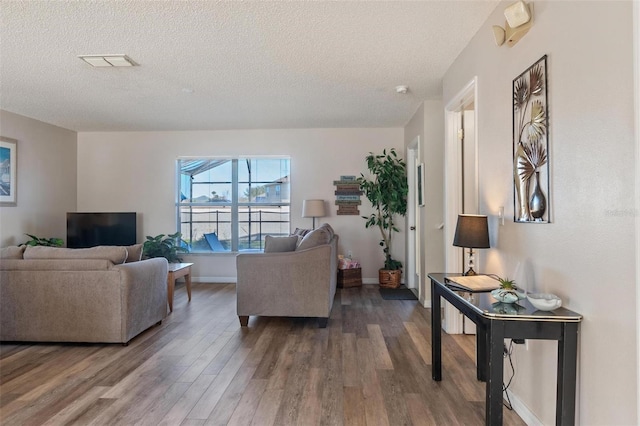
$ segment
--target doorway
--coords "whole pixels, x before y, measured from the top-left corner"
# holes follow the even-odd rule
[[[477,77],[475,77],[445,106],[445,258],[445,265],[448,272],[463,272],[468,259],[467,255],[463,249],[452,245],[457,221],[457,216],[461,213],[478,213],[478,190],[477,121]],[[475,329],[470,324],[466,324],[464,317],[458,310],[445,302],[443,328],[448,334],[474,333]]]

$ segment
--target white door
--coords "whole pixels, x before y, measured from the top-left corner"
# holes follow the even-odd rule
[[[407,229],[407,253],[405,269],[405,281],[407,288],[416,289],[418,293],[419,300],[423,300],[422,288],[420,274],[421,263],[420,246],[420,213],[419,206],[417,165],[420,164],[420,139],[418,135],[407,147],[407,175],[409,190],[408,197],[406,229]]]
[[[464,273],[467,257],[462,248],[452,246],[458,214],[465,213],[477,213],[478,205],[477,164],[477,140],[475,124],[477,120],[476,94],[477,82],[475,78],[447,104],[445,111],[446,122],[445,161],[445,258],[446,272],[455,273]],[[475,332],[471,326],[465,324],[464,317],[458,310],[445,302],[443,328],[448,334],[459,334],[465,332]]]

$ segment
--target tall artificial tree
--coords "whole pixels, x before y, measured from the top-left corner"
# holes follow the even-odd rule
[[[380,246],[382,246],[385,257],[384,270],[397,270],[402,268],[402,262],[392,258],[391,252],[392,248],[392,238],[395,232],[400,232],[395,223],[396,216],[406,216],[408,187],[406,165],[393,148],[388,151],[384,149],[382,155],[369,154],[366,158],[367,166],[370,176],[366,177],[362,174],[358,181],[363,192],[372,205],[375,211],[369,217],[363,216],[366,221],[365,228],[378,227],[381,235]]]

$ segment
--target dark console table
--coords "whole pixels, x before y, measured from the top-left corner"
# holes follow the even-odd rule
[[[548,312],[536,310],[527,300],[522,300],[516,305],[499,303],[487,292],[473,293],[473,303],[456,292],[460,290],[448,286],[445,277],[459,274],[430,273],[429,277],[431,281],[432,357],[432,378],[436,381],[442,381],[442,365],[441,342],[442,337],[441,316],[441,296],[476,324],[477,354],[477,379],[486,382],[486,425],[501,425],[503,418],[503,351],[505,338],[520,339],[542,339],[558,341],[557,385],[556,406],[556,425],[573,425],[575,421],[575,403],[578,326],[582,318],[581,314],[562,308]]]

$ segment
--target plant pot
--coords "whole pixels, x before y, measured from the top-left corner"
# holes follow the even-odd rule
[[[399,270],[391,270],[379,269],[379,284],[381,288],[399,288],[401,285],[402,270],[398,269]]]

